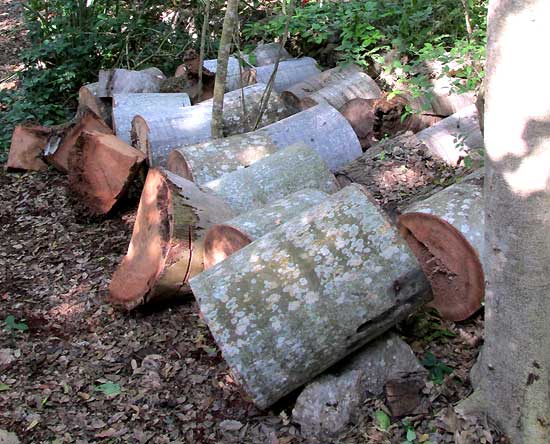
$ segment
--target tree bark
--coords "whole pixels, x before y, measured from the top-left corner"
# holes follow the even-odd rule
[[[210,192],[204,191],[191,182],[162,169],[150,169],[142,193],[128,251],[112,277],[109,290],[111,300],[114,304],[130,310],[142,304],[159,302],[190,290],[187,284],[189,277],[201,272],[203,268],[201,239],[209,227],[234,217],[235,213],[223,200]]]
[[[326,103],[338,109],[342,107],[351,100],[356,99],[378,99],[382,97],[382,92],[376,83],[366,73],[358,72],[348,76],[344,79],[330,82],[320,89],[304,97],[300,102],[300,108],[305,109],[321,103]]]
[[[234,91],[241,88],[241,73],[240,62],[236,57],[230,56],[228,59],[227,69],[226,80],[224,88],[224,92],[229,92]],[[204,70],[216,77],[218,71],[217,68],[218,64],[218,60],[213,59],[211,60],[205,60],[203,63]]]
[[[343,116],[333,108],[327,105],[319,105],[272,124],[254,132],[177,149],[170,154],[168,164],[170,170],[200,184],[213,180],[229,172],[251,165],[255,162],[281,149],[298,142],[304,141],[318,153],[333,172],[362,154],[360,144],[352,128]]]
[[[191,280],[191,286],[210,329],[235,375],[258,407],[266,408],[364,344],[382,333],[430,299],[429,285],[412,253],[396,231],[370,200],[360,186],[352,185],[332,196],[323,203],[310,209]]]
[[[216,75],[212,108],[211,133],[213,138],[219,138],[223,137],[223,116],[224,96],[228,67],[228,61],[231,50],[233,33],[238,19],[238,0],[227,0],[227,5],[224,19],[216,69]]]
[[[304,58],[288,60],[280,62],[274,83],[273,89],[278,92],[282,92],[294,85],[320,73],[316,62],[313,58],[303,57]],[[274,70],[274,64],[248,69],[243,72],[243,80],[244,84],[252,84],[257,82],[264,83],[268,82]]]
[[[100,132],[106,134],[113,134],[111,128],[105,124],[103,120],[90,109],[82,110],[75,120],[69,124],[50,139],[48,146],[44,153],[47,162],[52,165],[61,172],[68,173],[69,169],[68,160],[71,153],[75,148],[76,141],[84,131],[91,132]]]
[[[259,45],[254,49],[253,54],[255,58],[255,62],[254,65],[258,67],[267,65],[274,64],[279,56],[280,44],[275,42],[264,44]],[[292,59],[292,58],[285,48],[282,48],[281,52],[280,61],[287,60]]]
[[[68,162],[68,170],[69,186],[73,192],[77,194],[93,215],[102,215],[106,214],[120,201],[124,198],[129,187],[136,176],[144,165],[145,155],[113,135],[104,133],[83,131],[75,143],[75,148],[69,153]]]
[[[209,229],[204,239],[204,269],[210,268],[228,257],[253,241],[272,231],[279,226],[311,207],[319,204],[328,198],[328,194],[318,190],[310,189],[303,189],[261,208],[240,215],[222,224],[216,225]]]
[[[8,170],[44,171],[48,168],[46,163],[42,159],[43,152],[53,131],[46,127],[30,125],[19,125],[15,127],[12,135],[10,148],[7,163]]]
[[[112,128],[113,127],[112,118],[112,104],[110,98],[99,98],[99,82],[83,85],[79,90],[79,96],[78,100],[79,104],[77,114],[81,114],[87,109],[89,109],[102,118],[107,125]]]
[[[114,94],[131,93],[159,93],[162,81],[166,79],[165,75],[157,68],[149,68],[139,71],[123,69],[101,70],[99,73],[98,91],[97,96],[101,98],[110,97]]]
[[[120,139],[129,144],[131,143],[131,135],[132,121],[135,116],[139,115],[146,120],[154,120],[166,118],[167,115],[173,118],[184,114],[183,109],[192,105],[191,104],[188,94],[184,93],[133,93],[129,94],[113,94],[113,107],[112,111],[113,119],[113,129],[115,133]]]
[[[300,109],[300,101],[309,95],[319,90],[328,84],[340,80],[344,80],[350,76],[363,71],[356,64],[350,64],[345,66],[340,66],[321,72],[318,74],[308,78],[301,82],[293,85],[281,92],[281,95],[286,104],[296,109]]]
[[[483,170],[470,175],[462,181],[404,209],[404,214],[399,217],[399,227],[402,235],[416,255],[431,284],[434,297],[430,305],[438,310],[443,318],[455,321],[465,320],[479,310],[484,296],[484,275],[480,256],[483,252]]]
[[[477,391],[462,407],[462,411],[483,411],[500,425],[514,444],[550,443],[550,331],[547,326],[550,315],[550,274],[547,267],[550,262],[550,227],[548,223],[550,146],[548,131],[550,124],[550,90],[517,76],[518,60],[523,60],[522,69],[530,73],[545,73],[550,69],[549,58],[539,56],[550,37],[550,4],[544,0],[527,0],[519,2],[508,0],[489,0],[486,80],[485,125],[486,174],[485,185],[485,258],[486,290],[485,343],[472,378]],[[510,93],[520,87],[523,93],[510,100]]]
[[[133,144],[148,155],[150,166],[165,166],[169,155],[172,150],[183,146],[197,144],[211,139],[212,100],[208,100],[194,106],[180,109],[178,113],[167,113],[163,116],[146,118],[139,116],[135,118],[132,125],[132,138]],[[223,131],[226,136],[243,133],[250,131],[257,115],[265,85],[257,84],[243,89],[244,98],[246,105],[246,113],[243,112],[241,94],[240,90],[227,93],[224,100]],[[265,112],[261,121],[261,127],[270,124],[288,116],[289,112],[278,94],[273,94],[270,99]]]

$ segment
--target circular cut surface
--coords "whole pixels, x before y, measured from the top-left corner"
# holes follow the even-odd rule
[[[419,261],[431,284],[434,298],[429,305],[437,309],[443,318],[454,321],[461,321],[467,319],[479,309],[484,296],[484,277],[481,263],[475,250],[461,233],[446,221],[433,215],[413,212],[399,216],[399,224],[400,232]]]
[[[170,241],[173,229],[173,209],[170,189],[163,174],[159,170],[151,169],[148,174],[141,197],[132,236],[127,254],[113,275],[110,286],[110,297],[113,302],[125,306],[125,308],[130,309],[142,303],[143,299],[154,285],[165,264],[167,255],[170,249]]]
[[[213,227],[208,231],[204,241],[204,266],[205,270],[217,264],[252,242],[253,240],[250,236],[238,229],[229,225],[220,224]]]
[[[177,150],[173,150],[168,157],[168,169],[172,172],[190,181],[194,181],[192,171],[184,155]]]

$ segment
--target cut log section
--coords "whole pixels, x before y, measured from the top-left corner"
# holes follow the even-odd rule
[[[246,86],[248,83],[243,82],[241,78],[241,69],[239,65],[239,61],[236,57],[230,56],[228,60],[226,83],[225,86],[225,91],[228,92],[233,91],[239,89],[243,86]],[[217,69],[217,59],[213,59],[209,60],[206,60],[202,63],[204,68],[211,76],[215,76]],[[244,71],[244,67],[242,70]]]
[[[483,137],[480,129],[476,106],[471,105],[458,112],[442,120],[435,125],[422,131],[417,134],[418,139],[424,143],[429,149],[431,153],[442,159],[447,163],[451,165],[456,165],[466,156],[476,150],[483,148]]]
[[[52,165],[61,172],[67,173],[69,169],[68,161],[70,154],[75,148],[76,141],[84,131],[91,132],[100,132],[106,134],[113,134],[112,130],[99,116],[89,109],[85,109],[77,116],[76,120],[70,123],[62,132],[57,135],[52,136],[45,151],[45,157],[48,163]]]
[[[130,93],[159,93],[162,81],[166,79],[165,75],[157,68],[149,68],[139,71],[123,69],[101,70],[99,73],[98,92],[97,94],[99,98],[111,97],[115,94]]]
[[[161,301],[175,296],[189,290],[187,283],[189,277],[202,271],[202,249],[199,241],[203,236],[206,230],[215,224],[221,223],[234,217],[235,213],[222,199],[200,189],[193,183],[161,169],[150,169],[142,193],[128,251],[112,277],[109,290],[111,302],[128,310],[143,304]]]
[[[253,241],[272,231],[277,227],[309,208],[319,204],[328,198],[326,193],[311,189],[305,189],[292,194],[271,204],[236,217],[223,224],[216,225],[209,229],[204,239],[204,266],[206,270],[215,265]]]
[[[211,139],[211,127],[212,101],[208,100],[197,105],[183,109],[175,116],[168,114],[162,117],[154,118],[135,117],[132,126],[132,139],[134,146],[148,154],[150,165],[155,166],[165,166],[169,154],[173,149],[206,141]],[[250,131],[259,111],[262,95],[266,86],[262,84],[256,84],[243,89],[244,100],[246,113],[243,111],[241,90],[231,92],[226,94],[224,98],[223,130],[225,135],[233,135]],[[264,126],[285,118],[290,114],[288,110],[277,93],[272,93],[260,123],[260,127]]]
[[[319,155],[310,147],[302,143],[297,143],[275,153],[255,163],[247,168],[240,169],[224,175],[213,181],[206,183],[204,187],[211,190],[226,201],[238,214],[253,210],[287,196],[297,191],[307,188],[319,190],[330,194],[339,190],[340,186]]]
[[[264,44],[259,45],[254,49],[253,54],[255,59],[254,61],[254,65],[259,67],[276,63],[277,59],[281,61],[292,59],[292,58],[285,48],[281,48],[280,44],[275,42]],[[279,59],[279,51],[281,55]]]
[[[399,225],[401,233],[417,256],[432,286],[434,298],[430,305],[437,309],[441,316],[448,320],[459,321],[467,319],[479,309],[484,296],[484,276],[480,258],[483,254],[483,232],[484,222],[483,199],[483,171],[472,174],[459,183],[451,186],[422,201],[409,206],[399,218]]]
[[[443,76],[433,81],[433,88],[430,92],[430,100],[432,108],[437,115],[444,116],[449,116],[460,111],[461,110],[475,104],[476,100],[475,92],[471,91],[459,94],[454,91],[453,84],[453,79],[445,76]]]
[[[213,180],[227,173],[250,165],[282,148],[303,141],[317,152],[333,172],[362,154],[360,143],[348,121],[336,110],[328,105],[322,104],[309,109],[272,124],[254,132],[211,141],[174,150],[170,155],[168,161],[168,169],[200,184]]]
[[[364,344],[378,336],[431,299],[429,284],[412,252],[360,186],[351,185],[239,251],[210,269],[193,278],[190,283],[206,321],[225,358],[239,381],[259,408],[266,408]]]
[[[19,125],[15,127],[12,135],[10,149],[7,162],[7,170],[43,171],[47,169],[47,164],[43,161],[42,156],[44,150],[52,133],[50,128],[34,125]]]
[[[283,91],[281,95],[286,104],[295,109],[299,109],[301,100],[313,93],[319,90],[330,83],[347,79],[350,76],[362,72],[361,68],[354,64],[350,64],[346,66],[339,66],[320,73],[291,86]]]
[[[339,111],[349,123],[353,129],[363,149],[367,149],[373,144],[374,138],[374,129],[376,105],[376,100],[358,98],[348,101]]]
[[[361,72],[357,72],[350,75],[344,79],[330,82],[320,89],[308,95],[301,100],[299,105],[301,109],[305,109],[321,103],[326,103],[338,109],[345,105],[349,101],[355,99],[377,99],[382,97],[382,92],[374,80],[366,74]]]
[[[314,58],[304,57],[304,58],[288,60],[280,62],[278,68],[273,87],[273,91],[281,92],[302,81],[310,77],[321,73]],[[243,81],[246,86],[257,82],[267,84],[274,70],[274,64],[262,66],[255,68],[250,68],[243,71]]]
[[[116,203],[123,199],[128,188],[144,163],[145,157],[142,153],[113,135],[99,132],[92,132],[84,131],[77,140],[74,149],[69,153],[68,164],[69,187],[80,197],[82,201],[94,215],[103,215],[108,213]]]
[[[78,100],[79,104],[77,114],[79,115],[89,109],[102,118],[107,125],[112,128],[113,127],[112,118],[112,104],[110,98],[99,98],[99,83],[97,82],[82,86],[79,90],[79,96]]]
[[[120,139],[129,144],[131,143],[131,136],[132,120],[136,115],[140,115],[143,119],[148,120],[162,119],[167,117],[176,118],[183,113],[184,107],[191,106],[190,97],[185,93],[134,93],[130,94],[113,94],[113,129],[115,133]]]

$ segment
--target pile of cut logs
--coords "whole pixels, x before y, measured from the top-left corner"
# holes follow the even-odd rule
[[[208,96],[208,77],[215,74],[216,60],[203,62],[206,90],[197,92],[191,74],[197,71],[191,63],[178,68],[181,90],[172,93],[178,77],[168,79],[157,69],[100,71],[98,83],[83,86],[79,92],[80,106],[74,120],[60,127],[20,126],[14,131],[8,163],[10,169],[42,170],[49,164],[69,175],[69,186],[95,215],[106,215],[124,199],[130,187],[141,187],[141,196],[129,249],[111,279],[110,301],[125,309],[181,296],[192,291],[219,346],[242,386],[260,408],[269,406],[426,304],[436,308],[445,319],[464,320],[479,308],[483,297],[482,246],[482,173],[478,172],[461,182],[403,210],[397,222],[391,221],[354,178],[378,138],[405,130],[434,155],[453,165],[483,143],[472,95],[441,94],[422,104],[422,112],[400,119],[406,105],[419,105],[404,94],[390,101],[373,80],[353,64],[321,72],[312,58],[292,59],[286,52],[276,74],[273,91],[262,115],[260,109],[278,45],[264,45],[255,50],[255,66],[242,67],[236,58],[231,58],[224,102],[223,128],[226,138],[213,139],[210,131],[212,100],[197,101]]]

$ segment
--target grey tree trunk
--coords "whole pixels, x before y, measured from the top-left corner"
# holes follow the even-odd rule
[[[226,10],[223,25],[216,67],[216,76],[213,97],[212,112],[211,129],[212,137],[217,138],[223,137],[223,124],[222,120],[223,116],[224,95],[228,70],[228,62],[231,51],[232,39],[238,18],[238,0],[227,0]]]
[[[226,79],[224,90],[225,92],[229,92],[234,91],[240,88],[242,83],[241,76],[241,69],[239,65],[239,61],[236,57],[230,56],[228,59]],[[205,70],[214,75],[217,73],[218,60],[214,59],[206,60],[202,63]]]
[[[98,98],[111,97],[115,94],[128,93],[156,93],[160,92],[161,82],[166,79],[165,75],[157,68],[149,68],[139,71],[123,69],[103,70],[99,71]]]
[[[360,144],[350,124],[337,110],[327,105],[319,105],[267,126],[254,132],[177,149],[170,154],[168,168],[175,173],[201,184],[215,179],[229,172],[248,166],[280,149],[296,143],[304,141],[315,150],[333,171],[360,156],[362,152]]]
[[[298,83],[312,76],[319,75],[320,71],[314,58],[304,57],[299,59],[287,60],[280,62],[275,79],[273,89],[279,93]],[[249,68],[243,72],[243,80],[245,84],[252,84],[257,82],[264,83],[268,82],[274,70],[274,64],[253,68]]]
[[[171,151],[178,148],[203,142],[212,139],[211,127],[212,111],[212,99],[196,105],[182,109],[176,115],[168,114],[161,118],[145,118],[138,116],[133,120],[132,137],[134,145],[148,154],[150,164],[154,166],[165,166]],[[258,112],[265,85],[261,84],[246,87],[242,90],[246,106],[246,113],[243,112],[241,90],[230,92],[225,95],[224,104],[223,129],[226,136],[243,133],[251,130]],[[290,113],[278,94],[273,93],[271,96],[259,126],[268,125],[287,117]],[[219,142],[225,140],[220,138]]]
[[[192,106],[188,94],[184,93],[132,93],[130,94],[113,94],[113,107],[112,111],[113,119],[113,129],[118,137],[126,143],[131,143],[131,133],[132,121],[135,116],[139,115],[146,120],[155,120],[164,118],[167,116],[174,118],[183,114],[184,107]]]
[[[370,200],[360,186],[352,185],[332,196],[323,203],[310,209],[191,280],[191,286],[210,329],[235,375],[256,404],[262,409],[269,406],[364,344],[378,336],[430,299],[429,285],[412,253],[396,231]]]
[[[550,161],[550,139],[547,134],[550,123],[550,90],[517,77],[518,59],[523,61],[522,69],[530,73],[548,72],[549,66],[548,58],[539,56],[550,37],[550,4],[545,0],[489,0],[485,120],[486,177],[485,182],[485,244],[486,300],[485,343],[473,379],[478,391],[461,408],[466,411],[483,410],[505,430],[514,444],[540,444],[550,442],[550,330],[547,323],[550,318],[550,274],[547,267],[550,262],[550,226],[548,222],[548,209],[550,205],[550,190],[548,166]],[[520,87],[523,93],[510,101],[510,93]]]
[[[280,45],[279,43],[273,42],[259,45],[254,49],[253,54],[255,58],[254,66],[263,66],[273,64],[275,63],[279,55]],[[282,47],[280,61],[292,59],[290,55],[286,50]]]
[[[348,102],[354,99],[377,99],[382,97],[382,92],[376,83],[365,73],[359,72],[347,76],[344,80],[333,81],[327,84],[322,88],[304,97],[300,102],[300,107],[303,109],[322,103],[326,103],[338,109],[342,107]]]
[[[204,266],[206,270],[215,265],[253,241],[272,231],[277,227],[304,211],[308,208],[319,204],[328,198],[327,193],[312,189],[304,189],[258,209],[240,215],[222,224],[216,225],[209,229],[204,239]]]

